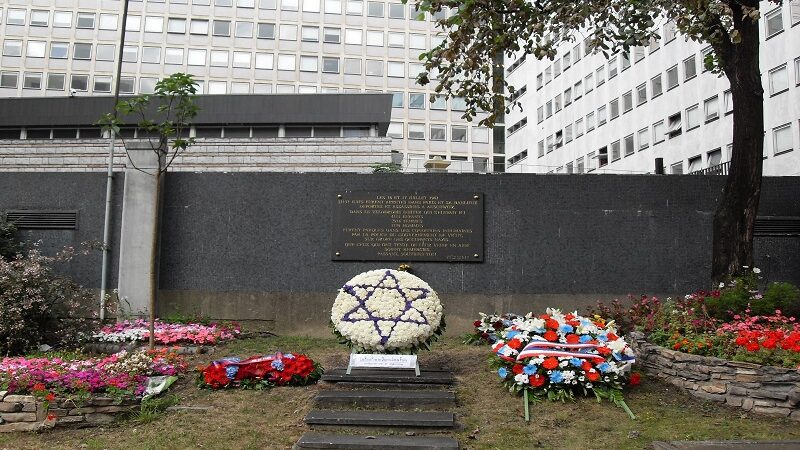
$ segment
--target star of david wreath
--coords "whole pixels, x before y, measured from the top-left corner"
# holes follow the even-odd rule
[[[358,352],[377,353],[414,353],[421,348],[429,349],[429,344],[436,340],[444,331],[445,325],[442,305],[435,291],[424,281],[410,273],[388,269],[380,269],[362,273],[350,280],[340,290],[331,310],[331,322],[334,332],[340,340]]]

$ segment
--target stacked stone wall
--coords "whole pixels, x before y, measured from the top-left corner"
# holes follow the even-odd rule
[[[56,398],[51,401],[40,400],[31,395],[21,395],[9,394],[5,391],[0,391],[0,432],[33,431],[57,427],[87,427],[110,423],[119,417],[139,410],[140,402],[136,399],[116,399],[105,397],[92,397],[85,399]]]
[[[664,348],[647,342],[640,333],[632,333],[627,339],[636,353],[637,363],[648,374],[685,390],[694,396],[703,399],[722,403],[756,413],[789,418],[800,421],[800,370],[769,366],[690,354]]]

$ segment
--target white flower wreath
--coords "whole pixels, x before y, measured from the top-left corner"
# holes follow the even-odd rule
[[[385,269],[380,269],[362,273],[350,280],[341,288],[332,308],[331,319],[334,331],[344,342],[360,351],[375,352],[414,352],[421,347],[427,348],[429,343],[436,339],[444,331],[443,309],[437,294],[426,282],[407,272]]]

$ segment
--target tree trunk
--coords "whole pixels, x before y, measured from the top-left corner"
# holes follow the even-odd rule
[[[155,206],[154,219],[154,223],[152,239],[150,263],[150,281],[149,285],[150,293],[149,320],[149,348],[153,349],[155,344],[154,333],[154,328],[156,316],[156,311],[158,287],[158,276],[157,272],[158,268],[158,259],[160,239],[161,194],[163,173],[160,168],[161,164],[159,159],[159,169],[155,175],[155,181],[156,185],[154,202]]]
[[[729,275],[741,274],[743,266],[753,267],[753,230],[760,197],[763,162],[764,123],[763,104],[763,90],[759,65],[759,22],[742,18],[740,13],[734,9],[734,26],[741,34],[741,42],[733,45],[733,51],[723,63],[724,71],[730,83],[733,103],[733,140],[729,172],[713,221],[713,241],[712,280],[717,283]]]

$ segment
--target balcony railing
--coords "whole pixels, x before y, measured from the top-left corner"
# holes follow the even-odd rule
[[[727,175],[729,170],[730,161],[720,164],[696,171],[690,172],[690,174],[699,175]]]

